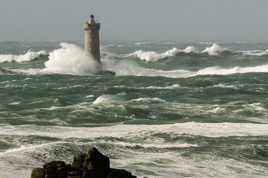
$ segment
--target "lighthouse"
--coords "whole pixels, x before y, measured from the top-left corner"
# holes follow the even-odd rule
[[[91,15],[89,21],[84,24],[85,38],[84,45],[85,51],[92,55],[95,60],[100,63],[101,63],[100,57],[101,59],[100,52],[100,39],[99,35],[100,27],[100,23],[96,23],[94,15]]]

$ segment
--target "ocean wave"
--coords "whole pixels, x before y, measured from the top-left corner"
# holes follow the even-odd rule
[[[143,90],[148,89],[152,90],[150,89],[159,90],[164,90],[175,89],[180,88],[182,87],[178,84],[172,84],[174,85],[162,86],[156,86],[140,87],[130,87],[123,85],[117,86],[117,85],[113,87],[116,88],[125,88],[134,89]]]
[[[184,78],[196,76],[201,75],[229,75],[239,73],[262,72],[268,72],[268,64],[250,67],[242,67],[238,66],[227,68],[217,66],[209,67],[204,68],[197,71],[193,71],[181,69],[177,70],[163,70],[159,69],[147,68],[140,66],[133,61],[127,60],[119,60],[109,56],[103,57],[102,62],[103,66],[99,65],[96,61],[77,45],[66,43],[61,43],[60,45],[61,47],[49,53],[48,61],[45,62],[45,68],[41,69],[36,68],[22,69],[8,69],[9,72],[21,73],[26,74],[34,75],[41,74],[60,74],[83,75],[91,75],[96,73],[102,69],[114,71],[119,76],[150,76],[148,77],[158,76],[172,78]],[[137,51],[127,56],[137,56],[143,60],[148,61],[155,61],[166,58],[165,57],[178,55],[180,53],[188,54],[190,53],[198,55],[220,55],[226,52],[231,51],[216,44],[211,44],[213,45],[200,52],[194,47],[190,46],[182,50],[180,49],[174,48],[163,53],[151,52]],[[44,52],[38,52],[38,55],[45,54]],[[0,69],[1,74],[7,72]],[[263,51],[262,54],[266,54]],[[261,53],[257,54],[261,56]]]
[[[256,57],[267,56],[268,54],[268,49],[266,50],[254,50],[242,51],[240,52],[244,55],[251,56],[258,56]]]
[[[227,52],[231,51],[226,48],[224,48],[219,45],[215,43],[213,43],[212,46],[208,47],[201,52],[207,54],[210,56],[217,56],[225,52]]]
[[[44,63],[45,67],[46,68],[40,69],[41,68],[19,69],[12,69],[11,71],[18,73],[31,74],[29,75],[46,74],[61,74],[82,75],[91,75],[96,73],[101,70],[101,65],[92,58],[94,57],[91,56],[78,46],[74,44],[66,43],[61,43],[59,48],[49,53],[48,59],[49,60]],[[42,54],[44,53],[39,53]],[[29,58],[24,58],[27,59]]]
[[[198,53],[198,51],[195,47],[191,46],[189,46],[184,49],[181,49],[173,48],[162,53],[160,53],[153,51],[145,51],[141,50],[135,51],[135,52],[128,55],[127,55],[128,57],[133,56],[139,58],[141,60],[149,62],[153,62],[157,61],[161,59],[164,59],[169,57],[176,56],[176,54],[181,53],[187,53],[185,54],[194,53]]]
[[[210,86],[208,87],[215,88],[225,88],[234,89],[238,89],[238,87],[234,85],[220,84],[222,83],[216,85]]]
[[[153,103],[163,103],[167,101],[164,100],[156,97],[154,98],[142,98],[132,99],[131,102],[138,102]]]
[[[122,103],[123,100],[122,100],[120,96],[122,94],[120,93],[116,95],[102,95],[96,98],[92,103],[94,105],[110,105],[115,104]]]
[[[2,75],[7,74],[11,74],[12,72],[6,69],[0,67],[0,74]]]
[[[140,76],[157,77],[178,78],[186,78],[205,75],[231,75],[236,74],[253,73],[257,73],[261,72],[266,73],[268,72],[268,64],[261,65],[249,67],[244,67],[238,66],[227,68],[217,66],[209,67],[205,67],[205,68],[194,71],[180,69],[176,70],[165,70],[149,68],[146,68],[139,65],[134,62],[130,61],[121,61],[117,63],[112,62],[112,60],[104,60],[103,62],[107,68],[107,70],[115,71],[117,76]]]
[[[172,85],[163,87],[157,86],[149,86],[142,89],[155,89],[159,90],[168,89],[173,89],[180,88],[182,87],[178,84],[174,84]]]
[[[235,74],[252,73],[257,73],[262,72],[267,73],[268,71],[268,64],[263,65],[250,67],[240,67],[238,66],[230,68],[214,67],[210,67],[202,69],[194,73],[193,76],[204,75],[230,75]]]
[[[215,43],[214,43],[209,47],[200,52],[197,48],[193,46],[189,46],[184,49],[173,48],[162,53],[160,53],[153,51],[147,51],[139,50],[134,52],[127,55],[127,57],[135,57],[147,62],[154,62],[158,61],[162,59],[166,59],[166,58],[175,56],[179,54],[192,54],[203,55],[216,56],[221,55],[225,53],[231,53],[231,50],[224,48],[219,45]]]
[[[96,127],[92,128],[82,127],[77,128],[73,127],[65,127],[53,126],[47,127],[26,125],[22,126],[2,126],[0,131],[0,135],[10,135],[11,132],[14,135],[26,136],[37,135],[45,137],[51,137],[60,139],[75,138],[88,138],[111,137],[119,138],[130,137],[136,138],[138,137],[142,137],[146,135],[153,135],[157,133],[182,134],[210,137],[215,138],[219,137],[242,136],[268,136],[268,124],[241,123],[209,123],[189,122],[182,123],[159,125],[118,125],[106,127]],[[104,129],[107,132],[103,132]],[[84,134],[86,133],[92,133],[90,134]],[[140,133],[139,135],[136,133]]]
[[[162,53],[158,53],[153,51],[148,51],[148,52],[141,50],[135,51],[135,52],[128,55],[129,56],[127,57],[132,56],[139,58],[141,60],[143,60],[149,62],[154,62],[159,60],[162,59],[173,56],[174,56],[180,51],[176,48],[172,48],[174,49],[171,49],[167,51]]]
[[[95,73],[99,70],[100,66],[99,65],[95,60],[79,47],[77,45],[66,43],[61,43],[60,46],[62,47],[53,51],[49,54],[49,59],[46,63],[45,61],[45,67],[47,68],[43,69],[47,72],[65,74],[71,74],[82,75]]]
[[[30,51],[30,50],[28,51],[24,54],[19,55],[7,54],[0,54],[0,63],[9,62],[16,62],[20,63],[34,60],[41,56],[42,55],[48,55],[48,52],[44,50],[38,52]]]

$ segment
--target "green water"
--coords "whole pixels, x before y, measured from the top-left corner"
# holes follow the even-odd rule
[[[220,45],[205,43],[151,42],[133,42],[107,41],[102,43],[102,60],[104,69],[116,72],[116,76],[97,76],[92,74],[99,68],[90,57],[84,57],[79,41],[59,46],[59,43],[45,42],[0,42],[0,178],[16,177],[21,178],[30,177],[31,169],[52,160],[60,160],[71,161],[73,154],[78,151],[86,151],[88,147],[93,145],[110,157],[112,166],[126,169],[139,176],[158,177],[268,177],[268,165],[267,138],[268,132],[268,51],[268,44],[219,43]]]

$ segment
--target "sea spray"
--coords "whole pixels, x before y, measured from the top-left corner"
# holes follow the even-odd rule
[[[76,45],[67,43],[61,43],[60,46],[62,47],[53,51],[49,54],[49,59],[45,64],[45,69],[43,69],[47,72],[65,74],[84,75],[93,74],[99,72],[101,69],[101,65],[92,58],[94,57],[91,56]]]

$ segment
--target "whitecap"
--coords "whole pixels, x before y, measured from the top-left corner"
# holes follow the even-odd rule
[[[213,43],[212,46],[208,47],[201,52],[204,53],[205,53],[209,55],[210,56],[217,56],[224,52],[229,51],[227,48],[224,48],[219,45],[215,43]]]
[[[259,57],[268,55],[268,49],[266,50],[254,50],[242,51],[240,52],[244,55],[253,56],[258,56]]]
[[[199,52],[196,48],[192,46],[189,46],[184,49],[181,49],[173,48],[162,53],[160,53],[153,51],[147,51],[139,50],[132,53],[128,55],[127,56],[127,57],[132,56],[139,58],[141,60],[148,62],[153,62],[157,61],[161,59],[164,59],[169,57],[176,56],[176,54],[181,53],[187,53],[185,54],[194,53],[199,53]]]
[[[131,102],[153,102],[156,103],[154,102],[160,103],[167,102],[165,100],[158,98],[154,97],[156,98],[142,98],[132,99]]]
[[[0,54],[0,63],[7,62],[16,62],[20,63],[28,61],[30,61],[34,60],[42,55],[46,55],[49,53],[43,50],[38,52],[35,52],[30,50],[28,51],[24,54],[19,55],[7,54]]]
[[[155,89],[159,90],[166,89],[173,89],[180,88],[182,87],[178,84],[174,84],[172,85],[163,87],[157,86],[149,86],[142,89]]]

